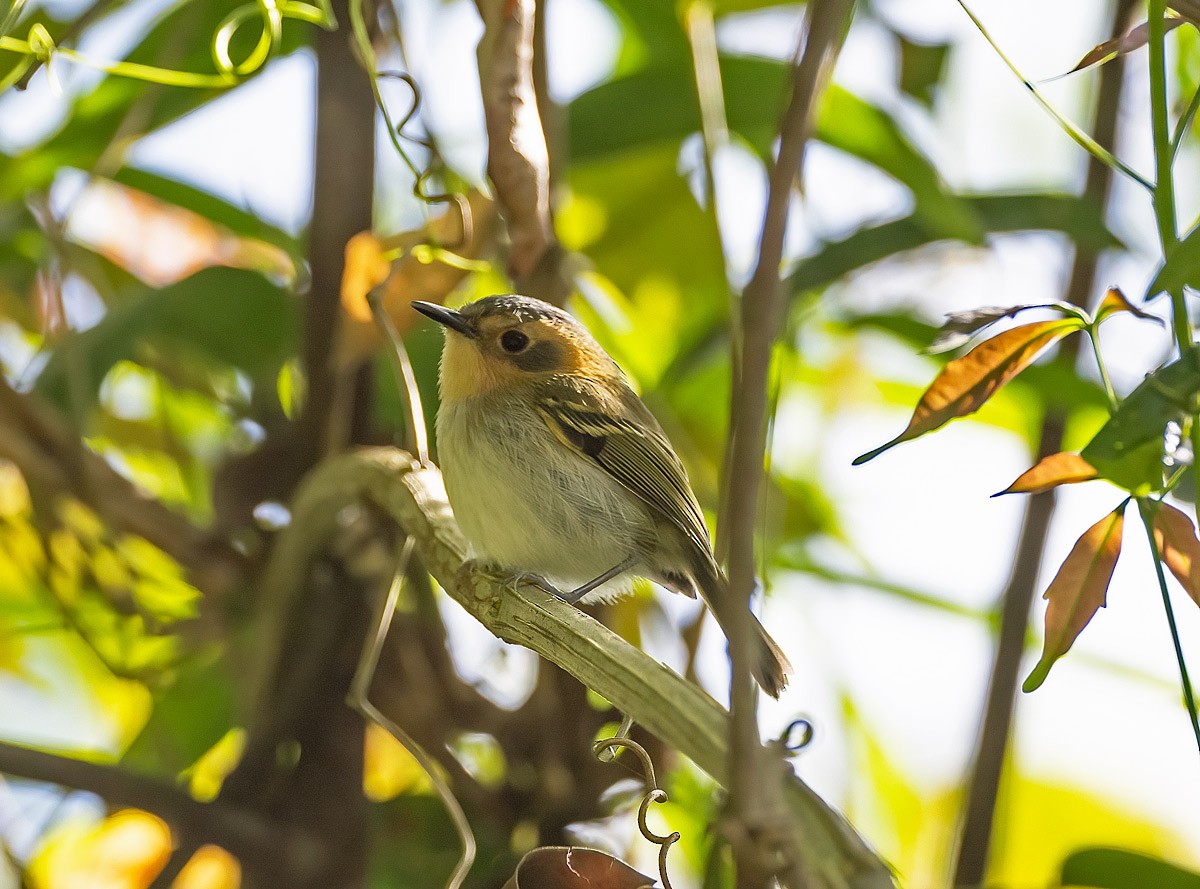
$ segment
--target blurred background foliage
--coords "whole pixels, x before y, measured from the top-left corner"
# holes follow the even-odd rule
[[[288,19],[263,71],[229,90],[177,88],[105,74],[54,55],[0,99],[0,739],[17,745],[122,768],[215,800],[241,759],[260,633],[254,622],[254,580],[306,459],[299,417],[306,403],[304,304],[314,284],[311,232],[315,25]],[[1138,294],[1152,265],[1146,217],[1119,188],[1111,211],[1081,193],[1083,155],[1029,110],[952,3],[860,2],[834,82],[821,107],[788,242],[789,332],[775,354],[776,409],[761,542],[768,625],[797,662],[796,688],[762,715],[769,734],[803,711],[817,722],[817,740],[796,768],[852,820],[911,887],[946,885],[1018,513],[982,500],[1029,464],[1046,410],[1065,411],[1066,449],[1083,445],[1107,417],[1104,392],[1091,375],[1055,361],[1032,367],[936,450],[879,462],[849,481],[848,460],[897,428],[938,365],[922,355],[946,309],[1058,299],[1072,250],[1102,255],[1113,281]],[[549,0],[537,33],[557,232],[576,293],[569,303],[628,372],[679,448],[705,508],[715,515],[728,416],[730,307],[751,268],[785,78],[804,6],[763,0]],[[1173,860],[1172,886],[1200,886],[1200,829],[1180,817],[1200,785],[1169,663],[1108,651],[1111,633],[1064,671],[1063,694],[1021,720],[1056,725],[1050,706],[1081,723],[1076,737],[1020,735],[1005,762],[987,883],[1007,887],[1059,885],[1134,886]],[[391,691],[412,706],[412,734],[442,758],[483,848],[470,885],[502,885],[522,852],[539,843],[589,842],[653,869],[614,768],[588,762],[587,743],[615,717],[568,678],[485,635],[432,590],[402,612],[396,632],[409,653]],[[386,135],[342,131],[340,139],[376,144],[372,241],[394,306],[416,297],[457,303],[511,289],[503,237],[483,188],[483,137],[473,53],[481,28],[464,0],[397,0],[369,17],[380,69],[409,70],[424,94],[407,149],[446,188],[470,193],[477,237],[457,261],[415,250],[446,210],[420,202]],[[171,864],[173,838],[162,819],[56,782],[0,778],[0,886],[236,887],[243,878],[236,857],[206,843]],[[8,34],[21,39],[38,23],[61,45],[171,70],[212,72],[212,36],[238,6],[231,0],[31,0]],[[389,734],[371,727],[360,744],[369,839],[358,886],[439,886],[457,857],[455,836],[423,773]],[[348,316],[324,360],[337,371],[347,445],[396,441],[404,424],[398,391],[366,321]],[[724,698],[722,643],[690,605],[661,600],[650,589],[602,610],[606,622]],[[676,886],[721,886],[728,875],[711,829],[719,806],[711,781],[669,751],[655,748],[672,800],[655,814],[684,837],[671,862]],[[1113,4],[1073,4],[1034,36],[1017,26],[1049,14],[1043,4],[979,2],[979,14],[1003,18],[1014,50],[1046,76],[1062,73],[1106,35]],[[397,310],[430,416],[436,408],[437,331]],[[1190,25],[1172,32],[1172,94],[1188,98],[1200,79],[1200,45]],[[1128,360],[1113,371],[1129,389],[1170,347],[1122,328]],[[696,78],[705,65],[719,69],[724,123],[706,150]],[[1053,85],[1085,126],[1094,113],[1096,70]],[[1131,56],[1128,152],[1144,160],[1140,55]],[[1105,768],[1054,770],[1094,736]],[[411,100],[401,83],[379,80],[395,120]],[[234,35],[234,58],[250,54],[257,24]],[[352,314],[366,288],[349,282],[341,294]],[[1189,133],[1182,158],[1194,178],[1197,140]],[[1128,765],[1145,792],[1109,779]],[[1195,649],[1200,623],[1182,617]]]

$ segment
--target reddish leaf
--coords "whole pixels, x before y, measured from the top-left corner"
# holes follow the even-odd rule
[[[1098,64],[1102,64],[1118,56],[1135,51],[1147,43],[1149,36],[1149,22],[1143,22],[1121,36],[1101,43],[1085,54],[1076,66],[1066,74],[1072,74]],[[1183,19],[1168,16],[1164,18],[1164,31],[1168,32],[1185,23]]]
[[[1022,474],[1006,489],[991,496],[1000,496],[1012,493],[1039,493],[1064,484],[1070,484],[1091,480],[1098,477],[1098,471],[1078,454],[1067,452],[1061,452],[1045,457],[1033,467]]]
[[[1128,312],[1141,319],[1154,321],[1160,325],[1164,325],[1163,319],[1140,309],[1130,303],[1119,288],[1112,287],[1108,290],[1097,310],[1095,317],[1099,320],[1118,312]]]
[[[1106,593],[1121,550],[1124,508],[1124,504],[1087,530],[1074,545],[1043,597],[1049,601],[1045,618],[1045,639],[1041,658],[1023,685],[1023,691],[1031,692],[1043,683],[1053,663],[1067,652],[1079,634],[1099,609],[1106,604]]]
[[[1081,327],[1083,322],[1076,318],[1064,318],[1018,326],[980,343],[965,355],[948,363],[922,396],[906,429],[895,439],[853,460],[855,466],[870,460],[899,443],[913,439],[938,428],[950,420],[973,413],[1000,388],[1036,359],[1045,348]]]
[[[621,861],[597,850],[578,847],[538,847],[523,856],[514,874],[505,884],[504,889],[643,889],[654,886],[655,880],[638,872]]]
[[[1177,579],[1191,598],[1200,606],[1200,545],[1193,522],[1184,512],[1164,503],[1159,505],[1154,518],[1154,534],[1157,546],[1163,562]]]

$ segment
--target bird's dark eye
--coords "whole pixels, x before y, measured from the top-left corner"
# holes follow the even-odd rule
[[[500,338],[500,343],[503,349],[508,352],[514,354],[522,352],[529,345],[529,339],[527,335],[520,331],[515,329],[511,329],[504,332]]]

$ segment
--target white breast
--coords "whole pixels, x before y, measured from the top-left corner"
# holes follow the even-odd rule
[[[622,561],[653,546],[654,525],[645,506],[601,468],[565,448],[533,408],[499,409],[495,399],[473,399],[450,406],[443,404],[437,419],[439,455],[450,503],[474,556],[506,570],[539,574],[564,591],[588,582]]]

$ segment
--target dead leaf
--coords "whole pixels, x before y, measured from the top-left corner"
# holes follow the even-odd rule
[[[1036,359],[1045,348],[1082,327],[1082,321],[1072,317],[1033,323],[1012,328],[980,343],[965,355],[948,363],[922,396],[906,429],[894,439],[854,460],[853,465],[864,463],[899,443],[913,439],[940,427],[952,419],[968,415],[976,411],[1000,388]]]
[[[1053,663],[1068,651],[1077,637],[1099,609],[1105,606],[1107,590],[1121,550],[1125,501],[1114,511],[1086,531],[1077,541],[1043,596],[1048,602],[1045,619],[1045,636],[1042,656],[1022,687],[1025,692],[1032,692],[1043,683]]]
[[[1163,319],[1140,309],[1131,303],[1127,299],[1119,288],[1113,287],[1107,291],[1096,312],[1096,317],[1098,321],[1112,314],[1119,312],[1128,312],[1140,319],[1153,321],[1162,326],[1166,326]]]
[[[1053,308],[1064,304],[1052,303],[1050,304],[1030,304],[1005,307],[995,306],[987,306],[959,312],[948,313],[943,324],[938,330],[934,339],[928,347],[922,351],[926,354],[938,354],[955,349],[967,342],[973,335],[991,324],[1029,309],[1042,308]]]
[[[504,885],[504,889],[641,889],[654,886],[655,880],[638,872],[623,862],[597,850],[578,847],[538,847],[523,856],[514,874]]]
[[[1191,598],[1200,606],[1200,542],[1197,538],[1196,530],[1191,520],[1184,512],[1162,502],[1155,513],[1153,529],[1157,547],[1163,562],[1180,583]]]
[[[1091,480],[1098,477],[1098,471],[1078,454],[1067,452],[1061,452],[1045,457],[1033,467],[1022,474],[1006,489],[991,496],[995,497],[1013,493],[1039,493],[1064,484],[1070,484]]]
[[[1096,65],[1105,63],[1118,56],[1135,51],[1147,43],[1149,36],[1149,22],[1142,22],[1122,36],[1105,41],[1086,53],[1075,67],[1062,76],[1066,76]],[[1169,32],[1185,23],[1184,19],[1168,15],[1164,20],[1164,32]]]
[[[369,292],[387,279],[391,270],[391,263],[385,256],[386,251],[383,245],[370,231],[358,233],[349,239],[344,250],[344,262],[341,286],[341,302],[344,309],[354,320],[368,322],[373,318],[367,299]]]

